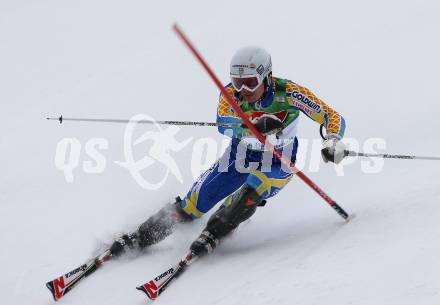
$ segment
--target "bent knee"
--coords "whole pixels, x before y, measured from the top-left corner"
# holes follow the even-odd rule
[[[260,171],[251,171],[251,172],[246,181],[246,183],[256,190],[257,194],[263,198],[267,198],[274,195],[290,181],[292,174],[282,178],[270,178],[264,173]]]

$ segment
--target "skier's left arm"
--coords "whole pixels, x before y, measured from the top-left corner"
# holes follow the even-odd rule
[[[240,138],[246,131],[242,126],[241,128],[242,123],[242,119],[235,113],[224,96],[220,93],[218,106],[217,111],[217,119],[216,121],[218,125],[218,130],[219,132],[232,138]],[[235,92],[231,84],[228,84],[225,88],[230,95],[234,95]],[[233,125],[227,125],[231,123]]]
[[[299,110],[316,122],[325,126],[327,135],[326,138],[323,142],[323,147],[321,151],[324,162],[331,162],[338,163],[344,159],[346,147],[341,140],[344,136],[346,125],[344,117],[329,106],[308,89],[289,81],[287,88],[289,98],[288,100],[291,105]]]

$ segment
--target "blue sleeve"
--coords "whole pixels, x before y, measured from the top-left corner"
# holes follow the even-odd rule
[[[242,124],[242,120],[240,118],[228,116],[223,116],[217,115],[217,117],[218,131],[222,134],[223,134],[232,138],[238,138],[242,136],[243,134],[244,129],[240,126]],[[235,124],[238,126],[224,126],[227,124]],[[222,127],[222,124],[226,124],[224,125]]]
[[[240,138],[243,134],[245,132],[241,125],[243,123],[240,117],[238,117],[224,96],[220,93],[218,106],[217,111],[217,117],[218,131],[223,134],[232,138]],[[225,88],[231,96],[234,96],[235,90],[230,83]],[[224,126],[224,124],[233,124],[237,126]]]

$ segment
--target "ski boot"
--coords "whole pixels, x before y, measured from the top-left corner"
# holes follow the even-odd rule
[[[213,235],[208,231],[204,230],[201,234],[197,239],[197,240],[192,243],[190,249],[193,254],[197,256],[202,256],[210,253],[215,249],[219,242],[219,240]]]
[[[110,248],[110,250],[113,256],[118,256],[123,252],[125,248],[133,248],[136,246],[141,249],[162,241],[164,239],[172,233],[177,223],[187,222],[193,219],[191,217],[181,210],[180,202],[182,201],[178,196],[173,204],[168,204],[152,216],[139,226],[136,232],[129,234],[125,234],[114,242]]]
[[[126,248],[128,248],[133,249],[135,245],[137,242],[138,237],[137,233],[133,233],[129,234],[125,234],[123,235],[115,241],[114,241],[109,250],[112,257],[116,257],[122,254]]]

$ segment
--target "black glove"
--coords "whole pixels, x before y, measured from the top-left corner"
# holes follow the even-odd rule
[[[259,132],[266,136],[273,134],[277,134],[278,137],[281,133],[284,127],[283,123],[276,116],[272,115],[265,115],[253,121],[252,122],[256,128]]]

